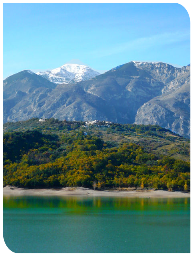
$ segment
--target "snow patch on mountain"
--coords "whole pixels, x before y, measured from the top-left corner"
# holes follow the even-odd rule
[[[163,62],[154,62],[140,61],[132,61],[135,65],[136,67],[145,66],[146,64],[150,65],[151,64],[152,65],[161,63]]]
[[[56,83],[57,84],[63,84],[74,83],[82,81],[88,80],[98,75],[100,75],[100,73],[96,71],[85,65],[79,64],[71,64],[67,63],[62,66],[49,71],[42,72],[38,72],[35,74],[40,75],[52,82]]]

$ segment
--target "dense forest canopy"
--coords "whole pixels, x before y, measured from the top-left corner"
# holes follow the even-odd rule
[[[40,121],[36,118],[27,121],[12,123],[8,123],[4,125],[4,186],[9,185],[32,188],[43,188],[73,186],[80,186],[99,189],[120,187],[124,188],[128,187],[161,189],[176,190],[189,190],[190,182],[189,140],[179,136],[165,129],[158,126],[144,125],[123,125],[104,122],[95,122],[95,123],[60,121],[52,118],[47,120]]]

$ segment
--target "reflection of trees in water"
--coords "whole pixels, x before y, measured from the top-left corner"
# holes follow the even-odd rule
[[[71,214],[82,214],[86,213],[91,214],[96,214],[103,211],[108,212],[118,211],[120,213],[128,213],[151,212],[158,211],[162,212],[166,210],[167,211],[177,211],[181,208],[187,210],[188,210],[189,206],[190,198],[107,198],[95,197],[91,198],[73,197],[64,198],[54,197],[50,198],[44,197],[31,197],[4,197],[4,209],[28,209],[51,210],[57,210],[62,212],[60,213]]]

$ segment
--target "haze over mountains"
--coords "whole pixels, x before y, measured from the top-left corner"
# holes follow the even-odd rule
[[[190,131],[190,66],[178,68],[168,64],[160,62],[141,62],[133,61],[114,68],[103,74],[99,75],[99,73],[83,65],[68,64],[54,70],[36,74],[29,71],[22,71],[9,77],[4,80],[4,122],[13,121],[26,120],[33,117],[46,118],[54,117],[60,120],[80,120],[84,121],[99,120],[103,120],[121,123],[156,124],[169,129],[183,136],[189,137]]]

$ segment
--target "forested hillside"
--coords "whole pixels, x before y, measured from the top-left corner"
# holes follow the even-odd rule
[[[4,186],[9,185],[32,188],[78,186],[91,187],[99,189],[122,187],[124,188],[129,187],[163,189],[174,190],[189,190],[190,180],[189,147],[189,140],[179,136],[165,129],[158,126],[130,125],[123,125],[106,122],[97,122],[93,123],[60,121],[52,118],[44,121],[35,118],[27,121],[12,123],[6,123],[4,126]]]

